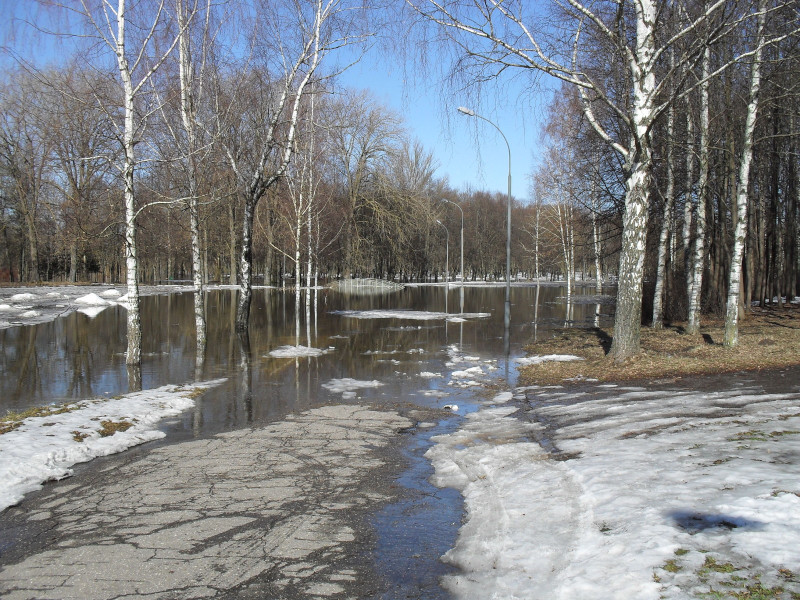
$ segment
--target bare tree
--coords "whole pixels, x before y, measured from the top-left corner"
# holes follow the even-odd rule
[[[43,205],[48,174],[52,158],[52,140],[46,131],[46,106],[42,106],[44,98],[44,93],[39,82],[31,76],[20,70],[11,81],[0,89],[0,169],[10,185],[4,187],[9,196],[6,200],[21,216],[27,240],[28,256],[27,281],[39,282],[39,235],[38,226],[41,213],[47,211]]]
[[[337,48],[357,40],[348,26],[356,12],[342,0],[296,0],[286,4],[266,2],[256,4],[261,11],[256,15],[258,26],[253,31],[253,45],[256,64],[244,65],[236,77],[238,82],[257,87],[257,98],[239,86],[230,96],[238,102],[247,98],[251,106],[236,105],[230,114],[242,116],[254,108],[260,116],[238,124],[239,131],[231,138],[222,138],[231,168],[235,174],[237,193],[243,203],[241,249],[239,264],[240,290],[236,323],[236,330],[243,333],[248,329],[252,289],[253,224],[257,205],[267,191],[283,177],[293,153],[298,120],[304,95],[324,57]]]
[[[346,213],[345,246],[344,267],[348,276],[352,276],[356,268],[357,258],[362,236],[358,226],[359,213],[363,212],[369,202],[369,188],[374,185],[376,175],[400,141],[402,132],[401,120],[399,116],[380,106],[364,92],[351,92],[344,93],[331,107],[331,148],[334,164],[334,175],[347,200]]]
[[[128,290],[127,347],[126,362],[129,367],[129,379],[132,388],[140,387],[141,343],[141,324],[139,304],[139,273],[136,220],[141,208],[137,205],[135,172],[139,163],[136,147],[141,140],[152,110],[146,99],[151,96],[151,81],[180,40],[180,27],[172,27],[175,16],[168,11],[164,0],[128,4],[127,0],[80,0],[76,3],[51,3],[65,11],[68,23],[76,16],[85,28],[83,32],[59,32],[67,36],[84,34],[88,38],[100,43],[95,49],[107,52],[116,64],[117,85],[122,107],[120,116],[114,106],[104,107],[114,122],[122,156],[122,163],[117,165],[124,189],[126,278]],[[189,11],[183,25],[189,22],[197,8],[196,3]]]
[[[758,113],[761,82],[761,64],[763,52],[763,40],[765,33],[766,9],[766,0],[759,0],[759,12],[756,42],[756,49],[751,68],[750,95],[743,139],[743,148],[739,168],[739,174],[736,195],[734,243],[729,274],[729,286],[727,302],[724,341],[724,345],[728,347],[736,346],[738,341],[738,324],[741,284],[742,258],[745,245],[748,216],[748,191],[753,150],[755,126]]]
[[[406,0],[427,23],[435,24],[456,49],[456,66],[466,77],[484,82],[509,69],[524,69],[552,76],[578,88],[584,103],[584,115],[595,130],[624,160],[626,187],[614,336],[610,354],[619,362],[639,352],[645,248],[652,172],[652,132],[655,121],[679,95],[674,91],[682,89],[681,66],[694,64],[705,47],[728,32],[737,19],[729,13],[729,3],[717,0],[705,4],[663,5],[651,0],[588,3],[575,0],[560,4],[554,14],[560,22],[544,23],[541,6],[520,1],[476,0]],[[671,48],[676,48],[675,68],[663,68],[664,55]],[[607,65],[618,67],[617,75],[610,80],[603,71]],[[598,48],[605,52],[602,68],[598,68]]]

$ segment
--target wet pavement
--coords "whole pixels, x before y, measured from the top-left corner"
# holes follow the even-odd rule
[[[369,598],[391,593],[390,585],[374,574],[374,565],[367,558],[376,542],[367,518],[379,506],[385,506],[403,492],[393,483],[406,461],[390,448],[416,424],[395,412],[352,405],[319,407],[261,428],[224,433],[209,438],[161,446],[129,459],[107,461],[98,469],[52,487],[7,511],[3,518],[5,531],[25,534],[3,552],[0,594],[7,599],[60,598],[105,599],[128,597],[153,598]],[[412,417],[432,417],[413,410]]]

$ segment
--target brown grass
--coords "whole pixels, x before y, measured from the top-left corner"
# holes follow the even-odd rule
[[[723,345],[724,321],[707,319],[696,337],[685,334],[683,324],[672,324],[661,330],[643,327],[641,337],[641,354],[621,364],[615,364],[607,355],[614,330],[604,329],[566,329],[556,332],[551,338],[527,345],[526,349],[530,355],[558,354],[575,354],[585,360],[570,362],[550,362],[522,367],[520,371],[520,384],[525,385],[542,385],[559,384],[566,380],[588,378],[601,381],[650,380],[704,374],[714,374],[747,370],[762,370],[800,364],[800,308],[788,304],[783,308],[754,309],[740,325],[738,346],[726,349]]]
[[[6,415],[0,416],[0,435],[7,433],[21,426],[24,420],[31,417],[41,417],[61,414],[75,410],[80,406],[76,404],[63,404],[41,407],[34,407],[21,412],[8,412]]]
[[[107,420],[105,421],[101,421],[101,428],[99,431],[101,437],[108,437],[113,435],[118,432],[123,432],[133,426],[133,423],[123,420],[118,422]]]

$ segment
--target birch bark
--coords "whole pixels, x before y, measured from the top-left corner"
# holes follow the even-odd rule
[[[655,30],[657,11],[653,0],[642,0],[636,3],[636,43],[634,56],[631,62],[633,80],[632,143],[628,153],[628,173],[623,222],[623,229],[619,268],[619,277],[614,332],[610,353],[616,363],[638,354],[640,346],[643,270],[644,262],[651,174],[652,156],[650,141],[650,129],[656,113],[655,98]]]
[[[710,105],[709,98],[711,49],[706,46],[702,63],[702,81],[700,89],[701,104],[700,119],[700,143],[698,196],[695,214],[695,225],[694,248],[690,271],[691,277],[688,295],[689,301],[688,318],[686,332],[691,335],[695,335],[699,332],[703,279],[705,263],[706,207],[709,190],[708,184],[710,165]]]
[[[754,133],[758,110],[760,92],[762,48],[766,15],[766,0],[759,0],[757,48],[751,69],[750,100],[748,106],[744,135],[736,198],[736,222],[734,236],[734,243],[729,276],[729,288],[727,301],[724,343],[725,347],[735,347],[738,342],[739,301],[741,289],[742,257],[746,240],[746,234],[748,218],[748,193],[750,170],[753,154]]]
[[[675,109],[672,103],[668,109],[667,124],[666,157],[667,179],[667,186],[665,196],[663,220],[659,238],[657,262],[657,269],[653,305],[652,328],[657,329],[663,328],[663,310],[664,288],[666,272],[666,263],[670,233],[673,227],[673,214],[675,198],[674,151]],[[670,54],[671,68],[675,67],[674,49]]]

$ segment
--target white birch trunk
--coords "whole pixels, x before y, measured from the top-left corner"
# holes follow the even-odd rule
[[[126,54],[125,25],[126,25],[125,0],[118,0],[116,50],[118,67],[123,87],[124,118],[123,137],[123,150],[124,154],[123,175],[125,215],[125,239],[126,277],[128,301],[127,326],[127,344],[126,365],[140,368],[141,362],[141,337],[140,300],[138,284],[138,265],[136,241],[136,226],[135,222],[136,212],[134,186],[134,173],[136,162],[135,154],[134,93],[131,74]],[[140,377],[139,382],[131,386],[137,388],[141,386]]]
[[[595,291],[598,296],[602,295],[602,279],[601,250],[601,246],[598,228],[597,218],[597,214],[599,210],[599,201],[596,189],[593,189],[592,202],[592,229],[595,269]],[[600,322],[600,316],[601,306],[598,302],[595,307],[595,326],[599,328]]]
[[[710,165],[710,133],[709,100],[710,48],[706,47],[704,54],[702,71],[703,82],[700,89],[701,102],[700,125],[700,170],[698,186],[698,197],[695,218],[695,236],[694,255],[692,260],[691,279],[689,290],[689,308],[686,332],[691,335],[697,335],[700,326],[701,298],[705,260],[706,207],[709,186],[708,182]]]
[[[188,205],[190,217],[190,227],[192,258],[194,297],[194,310],[196,330],[196,370],[199,377],[204,362],[207,336],[203,297],[204,291],[204,268],[203,268],[198,196],[195,118],[193,69],[189,41],[189,33],[183,6],[184,0],[176,0],[178,23],[181,30],[179,44],[179,78],[181,94],[181,117],[186,136]]]
[[[754,133],[759,103],[762,49],[766,8],[764,0],[760,0],[759,5],[757,48],[751,72],[750,102],[748,106],[736,198],[736,223],[734,237],[734,244],[730,268],[724,339],[724,346],[733,347],[738,344],[738,329],[739,301],[741,290],[742,257],[746,240],[748,213],[748,193],[750,170],[753,154]]]
[[[598,295],[602,294],[602,272],[601,255],[602,251],[598,227],[597,218],[599,210],[599,199],[597,193],[596,187],[593,183],[592,198],[592,210],[591,214],[595,272],[595,290]]]
[[[642,0],[636,4],[637,38],[635,57],[632,61],[633,91],[632,141],[627,162],[629,170],[623,220],[623,227],[614,333],[610,354],[617,363],[638,354],[640,346],[643,272],[645,253],[652,156],[650,141],[650,128],[655,112],[655,42],[656,6],[652,0]]]
[[[686,156],[686,187],[684,208],[683,231],[683,256],[685,287],[688,299],[691,286],[692,271],[691,266],[691,231],[694,202],[692,193],[694,182],[694,157],[692,141],[694,137],[694,124],[691,113],[690,103],[687,97],[687,120],[686,124],[687,128],[687,141],[689,146]]]
[[[667,128],[667,153],[666,157],[667,175],[667,186],[666,190],[663,220],[659,240],[656,278],[653,305],[652,328],[657,329],[663,328],[663,310],[664,288],[666,273],[666,262],[670,233],[672,225],[675,195],[674,158],[673,146],[674,136],[674,107],[672,103],[668,109]],[[671,65],[674,69],[674,50],[670,54]]]

